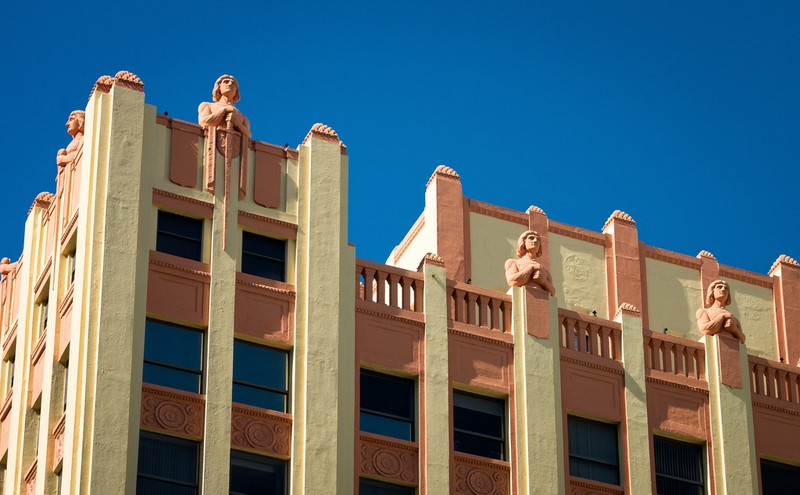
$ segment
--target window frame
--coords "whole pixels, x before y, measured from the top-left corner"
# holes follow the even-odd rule
[[[359,489],[359,495],[364,495],[368,492],[363,488],[370,488],[381,490],[389,490],[391,495],[415,495],[417,492],[416,488],[404,485],[400,485],[383,481],[380,481],[368,478],[359,477],[358,481]]]
[[[235,450],[231,450],[229,465],[229,471],[230,475],[229,484],[229,495],[247,495],[243,492],[234,492],[232,487],[233,477],[233,469],[235,460],[245,462],[259,464],[262,466],[276,466],[281,468],[283,472],[283,493],[287,493],[289,485],[289,470],[288,461],[276,458]],[[264,493],[262,491],[258,493]]]
[[[693,486],[699,489],[699,494],[705,494],[706,464],[705,457],[705,450],[703,445],[682,441],[659,435],[653,435],[653,455],[654,469],[656,480],[656,490],[662,495],[668,495],[668,491],[663,490],[658,491],[658,484],[659,478],[663,478],[669,480],[680,483],[683,486]],[[700,468],[699,473],[700,477],[699,481],[672,474],[663,473],[659,473],[658,445],[659,441],[665,444],[672,444],[684,449],[678,457],[684,460],[690,449],[692,455],[698,454],[696,460]]]
[[[162,209],[158,209],[156,223],[156,238],[155,251],[178,257],[195,261],[202,262],[204,255],[205,219],[186,215]],[[179,220],[194,223],[193,227],[197,227],[197,223],[199,223],[199,238],[194,238],[170,231],[163,228],[162,219],[162,213],[165,219],[170,217],[174,220]],[[165,249],[166,246],[159,241],[164,237],[178,239],[182,241],[189,241],[197,245],[197,256],[187,256]]]
[[[246,230],[242,230],[241,245],[241,261],[240,259],[241,272],[247,274],[271,280],[276,280],[280,282],[286,282],[287,278],[288,241],[287,240],[260,234]],[[252,246],[248,245],[250,240],[256,241],[260,238],[282,244],[283,250],[283,255],[282,259],[272,257],[263,253],[249,250]],[[263,275],[252,270],[248,261],[253,258],[271,263],[279,264],[282,268],[280,278],[275,278]]]
[[[187,488],[193,488],[195,494],[199,494],[200,484],[200,479],[202,475],[201,462],[201,446],[199,442],[171,436],[141,430],[139,438],[139,449],[137,454],[136,493],[140,493],[140,486],[139,482],[140,478],[151,480]],[[194,484],[180,480],[177,480],[154,475],[142,474],[140,470],[142,455],[141,447],[143,438],[160,442],[164,444],[183,445],[184,447],[191,446],[195,449],[195,479]]]
[[[206,352],[205,345],[205,331],[191,327],[176,324],[157,319],[147,318],[145,325],[145,345],[143,355],[143,383],[161,386],[195,394],[201,394],[204,388],[205,383],[204,370],[204,361]],[[154,332],[148,326],[151,322],[158,325],[191,331],[197,333],[200,339],[199,348],[198,369],[188,368],[174,364],[158,361],[147,356],[147,339],[148,333]],[[148,366],[189,373],[198,377],[198,385],[196,390],[188,390],[184,388],[177,388],[166,384],[148,381],[144,380],[144,373]]]
[[[618,424],[594,420],[579,416],[573,415],[568,415],[567,436],[567,446],[569,466],[568,465],[569,475],[574,477],[596,481],[617,486],[621,486],[622,481],[620,451],[620,430]],[[573,438],[577,441],[577,433],[572,432],[572,421],[583,424],[600,428],[614,428],[616,441],[614,445],[615,449],[615,456],[616,464],[609,462],[598,457],[590,457],[572,452],[570,439]],[[616,482],[612,482],[604,479],[598,479],[595,477],[586,477],[573,473],[573,466],[572,462],[573,458],[584,463],[588,463],[592,466],[612,467],[616,467]]]
[[[764,465],[771,466],[771,469],[782,470],[784,474],[794,473],[799,481],[800,479],[800,466],[777,461],[759,456],[759,464],[760,486],[763,495],[772,495],[789,493],[784,488],[785,485],[792,485],[792,489],[796,489],[797,485],[795,479],[780,479],[780,486],[772,479],[769,480],[765,490]]]
[[[417,433],[416,420],[417,422],[417,390],[416,381],[412,378],[406,378],[390,374],[378,372],[361,367],[359,377],[359,425],[360,431],[389,437],[411,442],[415,442]],[[363,397],[364,392],[363,381],[364,374],[382,380],[398,383],[404,386],[408,386],[410,394],[407,398],[410,402],[410,411],[408,417],[396,415],[389,412],[382,411],[365,407]],[[404,423],[409,425],[409,438],[400,437],[386,432],[378,432],[364,429],[361,419],[364,413],[374,416]]]
[[[508,461],[508,419],[507,400],[460,390],[453,389],[452,394],[453,420],[453,450],[456,452],[504,461]],[[455,410],[459,401],[459,396],[472,400],[477,399],[488,404],[493,404],[500,407],[500,428],[501,436],[497,437],[483,433],[472,431],[468,429],[457,426],[456,422],[457,416]],[[460,434],[475,438],[491,440],[499,442],[501,446],[501,450],[498,457],[488,456],[463,450],[456,449],[457,436]],[[487,414],[492,414],[485,411],[478,411]]]
[[[270,409],[246,402],[237,401],[233,398],[233,402],[263,409],[276,411],[286,413],[290,407],[290,383],[291,355],[289,351],[275,347],[246,340],[234,338],[234,355],[232,371],[232,389],[237,385],[267,392],[274,394],[279,394],[284,396],[284,406],[283,410]],[[262,349],[283,354],[285,357],[285,366],[283,370],[285,389],[278,389],[269,385],[259,384],[236,378],[237,372],[237,364],[244,366],[241,359],[236,359],[236,349],[237,345],[244,345]]]

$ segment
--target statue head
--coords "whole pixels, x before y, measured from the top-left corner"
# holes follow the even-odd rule
[[[76,110],[71,112],[66,123],[66,125],[69,134],[73,137],[79,133],[84,133],[85,127],[85,112],[81,110]]]
[[[240,100],[240,95],[238,82],[235,77],[230,75],[224,74],[217,79],[214,85],[212,92],[212,97],[214,102],[218,102],[222,98],[222,93],[220,87],[223,82],[227,80],[232,82],[235,87],[235,91],[234,95],[229,99],[234,103]]]
[[[716,299],[715,293],[715,289],[720,288],[720,292],[726,295],[725,301],[721,303],[725,306],[729,305],[732,301],[730,288],[728,283],[723,280],[716,280],[709,284],[707,291],[705,302],[708,307],[712,306]]]
[[[526,239],[530,236],[535,237],[536,241],[537,249],[533,256],[538,258],[542,252],[542,246],[541,239],[539,235],[536,231],[531,230],[527,230],[522,233],[518,239],[517,244],[517,253],[518,257],[524,256],[527,252],[526,243]]]

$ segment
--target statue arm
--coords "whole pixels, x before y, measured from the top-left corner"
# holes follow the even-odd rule
[[[713,335],[719,332],[723,328],[725,320],[725,313],[720,313],[712,319],[708,316],[708,310],[700,308],[696,313],[696,317],[701,334]]]
[[[203,102],[198,108],[198,121],[200,125],[204,127],[215,126],[219,126],[224,121],[227,114],[227,108],[223,105],[218,105],[214,109],[211,103]]]

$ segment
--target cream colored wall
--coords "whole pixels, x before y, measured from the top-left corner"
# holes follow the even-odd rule
[[[647,258],[646,263],[646,269],[647,307],[650,330],[659,331],[668,328],[670,334],[696,341],[700,336],[696,322],[695,313],[702,305],[701,275],[699,270]]]
[[[398,259],[394,259],[395,252],[394,250],[385,263],[405,269],[415,271],[417,270],[421,261],[428,252],[435,253],[437,244],[436,227],[435,223],[426,220],[423,226],[410,244]]]
[[[778,352],[776,346],[776,334],[774,326],[774,314],[772,289],[758,286],[744,282],[727,278],[732,294],[732,303],[728,308],[739,320],[746,337],[746,345],[749,353],[772,360],[778,360]]]
[[[614,315],[607,315],[607,280],[605,262],[605,248],[599,245],[552,233],[549,236],[551,271],[560,307],[588,315],[593,311],[597,311],[597,317],[608,318]]]
[[[505,261],[511,258],[516,258],[516,242],[520,235],[527,227],[519,224],[476,213],[470,213],[470,230],[471,272],[472,284],[481,287],[502,292],[508,291],[508,285],[505,279],[504,267]]]

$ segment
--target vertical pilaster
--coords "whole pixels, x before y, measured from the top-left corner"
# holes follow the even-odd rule
[[[785,363],[792,365],[800,365],[800,332],[796,331],[800,326],[800,265],[795,259],[782,254],[774,263],[769,273],[773,280],[773,295],[777,333],[776,337],[779,353]]]
[[[202,485],[204,493],[227,493],[230,485],[230,444],[233,354],[237,260],[241,252],[241,237],[238,227],[238,206],[239,200],[236,186],[239,182],[239,164],[241,157],[234,159],[231,165],[230,190],[227,211],[223,206],[225,200],[225,158],[217,152],[214,183],[218,185],[214,190],[215,204],[210,225],[211,230],[209,311],[204,368],[205,389],[213,393],[206,393],[206,410],[202,451]]]
[[[424,410],[420,414],[422,421],[421,436],[423,459],[420,493],[433,494],[449,493],[451,448],[450,399],[451,395],[449,379],[446,272],[444,261],[438,256],[430,253],[423,259],[425,331],[424,338],[424,375],[422,383]]]
[[[644,286],[645,282],[643,270],[644,257],[640,252],[640,245],[635,221],[631,216],[617,209],[611,215],[606,222],[602,230],[609,240],[606,249],[606,258],[608,282],[608,315],[614,314],[619,306],[623,303],[628,303],[641,310],[643,324],[647,326],[647,310],[644,299]]]
[[[511,291],[512,297],[512,329],[515,341],[514,358],[517,427],[516,431],[517,463],[516,484],[520,495],[544,494],[565,494],[565,476],[561,395],[560,360],[557,299],[537,288],[525,287],[512,287]],[[546,330],[538,330],[533,327],[541,327]]]
[[[84,143],[84,155],[91,154],[91,184],[82,191],[79,224],[79,252],[83,270],[77,270],[75,294],[88,294],[80,300],[81,324],[73,326],[76,337],[75,347],[71,347],[71,362],[77,369],[82,405],[67,411],[78,416],[82,452],[80,489],[73,484],[71,493],[135,493],[136,464],[128,461],[128,453],[137,451],[146,304],[146,285],[149,242],[149,230],[140,228],[149,224],[149,185],[143,177],[143,155],[145,111],[141,80],[129,73],[118,73],[109,94],[105,98],[108,107],[95,107],[96,113],[90,118],[87,111],[87,138],[91,143]],[[95,106],[102,94],[94,94]]]
[[[650,456],[642,454],[651,452],[650,443],[650,433],[648,423],[643,334],[642,320],[639,310],[631,304],[624,303],[619,307],[614,320],[621,324],[622,336],[622,357],[624,365],[625,394],[625,422],[623,426],[624,444],[628,455],[622,456],[628,460],[627,471],[627,484],[629,493],[653,493]]]
[[[706,365],[709,395],[712,445],[715,469],[714,474],[717,493],[729,495],[759,493],[757,469],[757,460],[753,428],[752,404],[747,353],[746,347],[733,337],[721,333],[716,335],[705,335],[699,340],[705,344]]]
[[[454,169],[440,164],[436,169],[427,184],[425,218],[436,226],[436,252],[444,260],[448,279],[464,282],[470,277],[470,268],[469,251],[470,241],[467,235],[469,222],[469,213],[465,207],[460,177]]]
[[[527,209],[529,229],[537,231],[542,248],[541,254],[537,259],[543,266],[549,270],[551,264],[550,260],[549,241],[549,222],[546,213],[540,208],[536,206],[531,206]]]
[[[712,282],[719,279],[719,263],[713,254],[703,249],[696,257],[701,261],[701,300],[699,303],[699,307],[705,307],[705,292],[706,290]]]
[[[315,123],[300,148],[300,206],[297,246],[297,296],[294,377],[295,392],[292,461],[292,492],[312,495],[354,493],[354,483],[355,345],[355,251],[347,242],[347,159],[344,145],[332,128]]]

